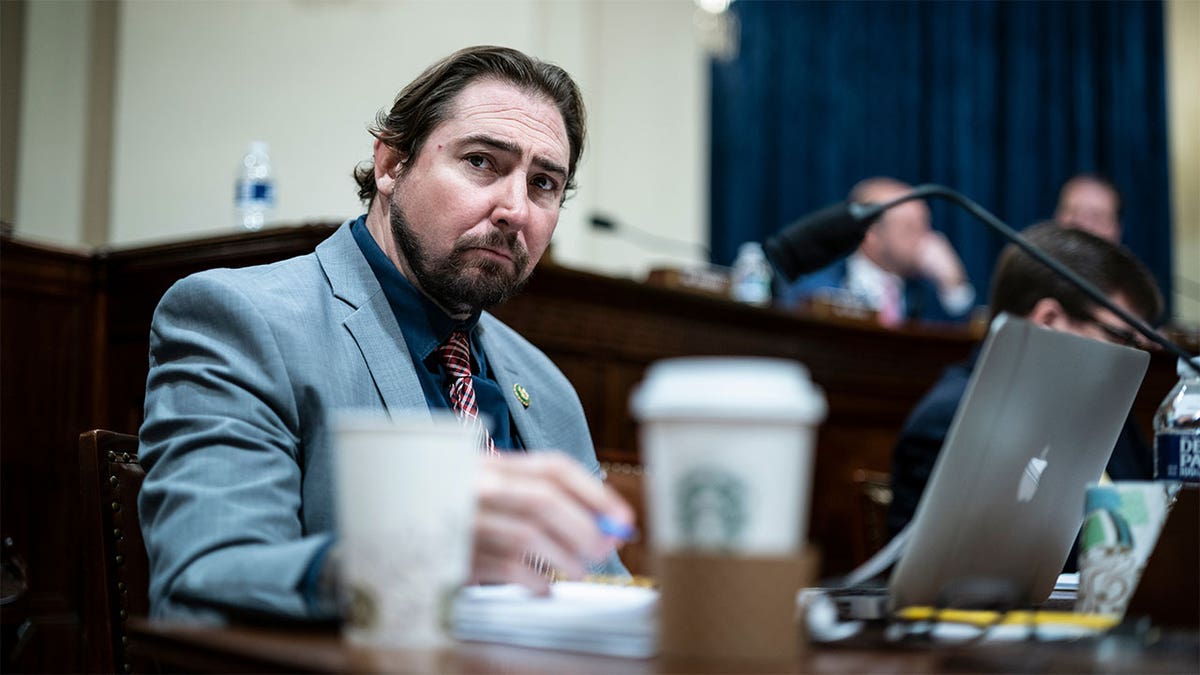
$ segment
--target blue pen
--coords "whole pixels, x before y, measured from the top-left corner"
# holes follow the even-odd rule
[[[621,522],[605,514],[596,514],[595,521],[598,528],[605,535],[616,539],[623,542],[629,542],[637,533],[637,529],[632,525]]]

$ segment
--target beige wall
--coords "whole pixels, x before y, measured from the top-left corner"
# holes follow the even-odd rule
[[[88,121],[88,91],[87,80],[93,8],[91,3],[50,1],[25,3],[24,72],[21,83],[19,140],[17,144],[16,173],[15,227],[18,234],[62,244],[80,244],[84,242],[86,153]]]
[[[15,221],[15,201],[17,166],[17,143],[19,136],[19,127],[23,65],[25,13],[25,0],[11,0],[7,2],[0,2],[0,222],[6,227]]]
[[[1200,3],[1193,0],[1171,0],[1167,3],[1168,109],[1170,129],[1170,166],[1172,178],[1172,218],[1174,226],[1175,314],[1181,320],[1194,325],[1200,323],[1200,40]]]
[[[84,222],[93,223],[98,209],[107,215],[106,241],[117,246],[229,231],[233,224],[232,193],[236,167],[250,140],[269,142],[279,198],[274,220],[281,223],[344,219],[361,211],[349,173],[356,163],[370,157],[371,140],[364,127],[426,65],[460,47],[480,43],[504,44],[561,63],[579,80],[589,107],[590,136],[579,178],[580,192],[566,205],[555,240],[555,254],[563,263],[618,274],[642,275],[647,267],[678,256],[635,248],[586,225],[596,209],[663,235],[696,242],[706,241],[707,137],[706,60],[693,35],[691,1],[631,3],[518,0],[463,2],[379,2],[368,0],[284,0],[252,2],[120,2],[111,36],[115,50],[107,204],[87,189],[81,149],[96,142],[87,129],[90,2],[29,2],[27,76],[22,147],[40,149],[22,156],[17,229],[24,236],[63,243],[86,242]]]

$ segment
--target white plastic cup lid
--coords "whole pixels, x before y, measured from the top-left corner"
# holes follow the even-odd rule
[[[632,414],[639,419],[683,418],[767,420],[814,425],[826,418],[827,406],[823,392],[813,384],[805,367],[797,361],[757,357],[687,357],[659,361],[651,365],[644,380],[633,392],[630,405]]]

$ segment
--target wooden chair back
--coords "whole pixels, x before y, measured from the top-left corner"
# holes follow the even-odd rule
[[[126,623],[129,617],[148,614],[149,565],[138,518],[137,499],[145,474],[138,460],[138,441],[136,436],[98,429],[82,433],[79,439],[82,518],[81,528],[84,582],[83,623],[85,656],[90,672],[129,672],[145,669],[130,656]]]
[[[857,469],[852,476],[852,481],[855,487],[855,525],[857,530],[853,539],[855,564],[863,563],[882,548],[888,542],[887,514],[892,498],[889,474],[882,472],[863,469]]]
[[[619,552],[619,556],[630,573],[636,576],[647,576],[651,574],[649,555],[650,550],[647,538],[647,517],[644,503],[643,480],[643,466],[625,463],[603,462],[602,469],[606,475],[606,483],[620,494],[633,508],[636,514],[639,536],[633,541],[626,543]]]

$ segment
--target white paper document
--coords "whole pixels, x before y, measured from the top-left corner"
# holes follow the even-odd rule
[[[1063,573],[1058,576],[1054,589],[1056,591],[1077,591],[1079,582],[1079,574],[1077,573]]]
[[[1069,601],[1074,602],[1077,598],[1079,575],[1078,573],[1062,573],[1058,577],[1055,585],[1048,599],[1051,601]]]
[[[652,589],[581,582],[553,583],[549,597],[540,597],[517,585],[475,586],[463,589],[455,599],[451,613],[452,633],[456,639],[500,643],[538,648],[592,653],[633,658],[647,658],[656,654],[658,592]]]

